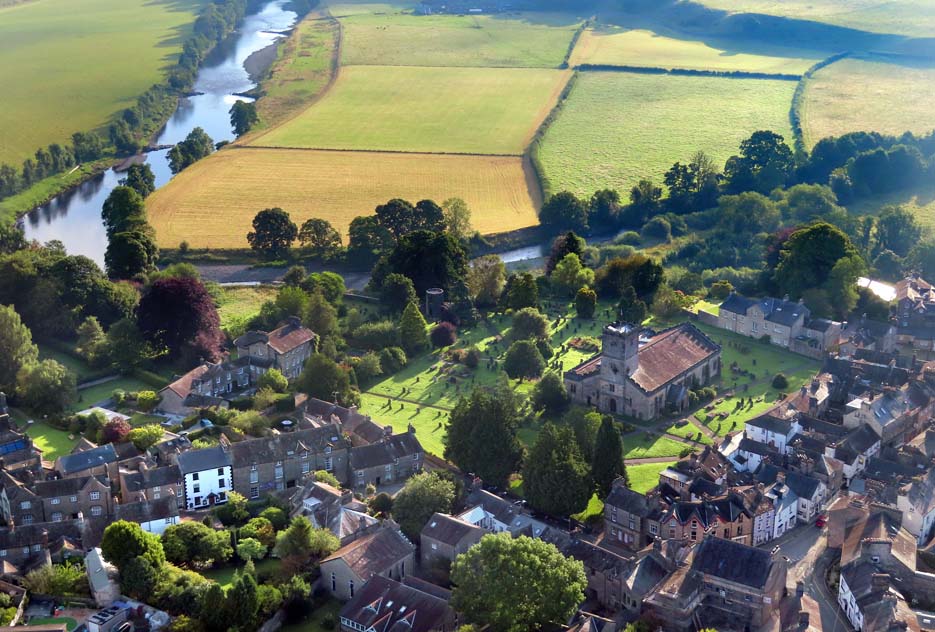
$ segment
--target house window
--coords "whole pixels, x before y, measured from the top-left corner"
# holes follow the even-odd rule
[[[654,535],[657,533],[657,525],[653,524],[650,524],[649,529],[650,533]]]
[[[217,473],[218,476],[223,476],[224,474],[224,468],[218,468]]]
[[[60,500],[59,498],[52,498],[50,502],[51,505],[59,505],[61,501]]]
[[[349,595],[352,599],[354,596],[354,584],[353,580],[349,580],[348,584],[349,590]]]
[[[325,454],[331,454],[332,452],[332,447],[330,446],[326,446],[325,449]],[[308,456],[308,451],[303,452],[303,458],[307,458]]]
[[[336,590],[336,578],[335,573],[331,573],[331,581],[332,591],[335,592]]]
[[[169,525],[174,524],[174,517],[169,517],[165,519],[165,524]]]
[[[35,544],[33,545],[32,546],[32,551],[34,552],[38,552],[42,550],[42,544]]]
[[[276,465],[275,470],[275,477],[278,481],[278,479],[282,479],[284,475],[283,472],[283,467],[280,462]]]
[[[24,555],[28,555],[30,550],[31,549],[27,546],[25,547],[23,547],[22,551]]]
[[[217,502],[225,502],[227,499],[226,492],[218,492]]]
[[[629,529],[631,530],[635,530],[636,526],[634,518],[630,517],[628,523]]]
[[[437,547],[437,543],[433,542],[431,545],[432,550],[437,550],[438,546]]]
[[[100,506],[92,506],[91,511],[91,515],[97,517],[101,516],[102,514],[102,507]]]
[[[250,473],[250,483],[257,483],[258,481],[258,473],[254,468]]]
[[[193,485],[193,493],[200,493],[200,485],[201,484],[197,483]]]
[[[697,535],[696,531],[691,529],[690,538],[692,541],[696,541]]]
[[[737,530],[737,536],[739,536],[743,535],[743,527],[742,525],[738,525]]]
[[[192,474],[192,480],[194,481],[198,481],[199,479],[199,472],[198,474],[197,472]]]
[[[333,462],[332,457],[326,457],[324,460],[324,467],[326,471],[332,471],[333,467]]]
[[[259,497],[259,493],[258,486],[252,486],[250,489],[250,498],[255,499]]]
[[[71,503],[77,502],[77,496],[73,495],[69,499]]]
[[[310,463],[306,462],[304,462],[303,464],[302,462],[302,466],[301,470],[303,474],[306,474],[310,472]]]
[[[157,487],[153,491],[153,500],[157,500],[161,498],[161,489]]]
[[[7,551],[5,550],[0,550],[0,557],[6,557],[7,553]]]
[[[32,514],[26,514],[22,516],[22,519],[24,524],[32,524],[34,520],[34,518]]]
[[[63,518],[63,516],[61,512],[54,512],[52,515],[52,521],[55,522],[61,522]]]
[[[224,478],[220,478],[219,481],[218,486],[221,488],[225,487],[226,485],[225,479]]]
[[[27,510],[31,508],[31,502],[29,501],[22,501],[20,504],[20,509],[23,510]]]

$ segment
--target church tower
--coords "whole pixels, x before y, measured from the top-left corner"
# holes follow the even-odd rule
[[[614,323],[604,327],[602,335],[602,349],[601,372],[602,379],[609,383],[623,385],[627,377],[636,371],[639,365],[638,359],[640,326],[627,323]]]

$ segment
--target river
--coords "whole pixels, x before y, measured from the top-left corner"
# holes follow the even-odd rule
[[[193,89],[195,96],[181,99],[176,110],[156,139],[155,145],[173,145],[181,141],[195,127],[201,126],[214,141],[232,140],[234,136],[229,119],[230,106],[236,101],[247,99],[236,95],[255,87],[244,67],[247,57],[282,37],[281,32],[293,27],[297,17],[296,13],[283,9],[288,0],[273,0],[256,13],[245,17],[241,27],[209,55],[198,72]],[[103,267],[107,238],[101,217],[101,208],[104,201],[123,176],[111,169],[62,194],[28,214],[21,222],[27,238],[44,242],[57,239],[64,244],[68,253],[86,255]],[[148,153],[146,159],[155,174],[157,188],[168,182],[172,177],[167,158],[168,149]]]

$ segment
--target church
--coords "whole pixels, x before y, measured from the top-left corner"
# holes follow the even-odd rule
[[[721,374],[721,347],[691,323],[683,323],[650,336],[641,326],[627,323],[614,323],[604,327],[602,334],[602,348],[600,353],[565,373],[563,382],[573,402],[594,407],[603,412],[626,415],[643,420],[653,419],[668,411],[682,412],[689,407],[689,391],[708,385]]]

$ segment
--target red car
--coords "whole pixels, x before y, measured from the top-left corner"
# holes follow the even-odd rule
[[[816,520],[815,522],[815,526],[819,528],[823,528],[827,523],[827,517],[823,515],[819,515]]]

